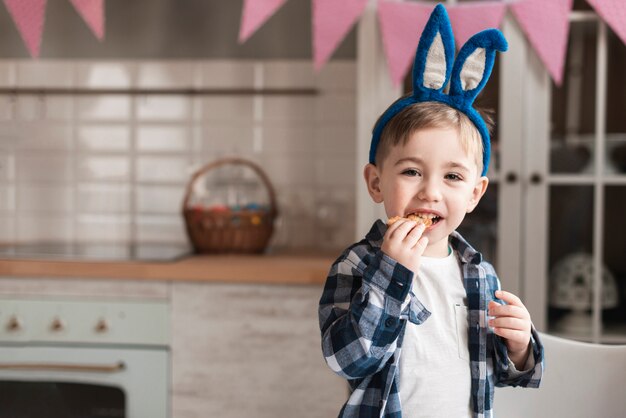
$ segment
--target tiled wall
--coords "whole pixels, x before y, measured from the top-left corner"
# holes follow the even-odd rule
[[[272,247],[341,247],[353,240],[354,232],[355,144],[355,65],[353,61],[333,61],[319,74],[313,73],[311,61],[226,61],[100,62],[99,61],[0,61],[0,87],[107,88],[318,88],[317,95],[228,95],[224,96],[156,95],[38,95],[8,94],[0,96],[0,241],[159,242],[187,242],[180,210],[185,186],[191,173],[206,163],[220,157],[235,155],[255,160],[267,173],[276,188],[281,212]]]

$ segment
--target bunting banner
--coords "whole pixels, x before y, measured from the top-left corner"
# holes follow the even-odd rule
[[[396,88],[401,84],[413,61],[420,36],[433,9],[433,4],[428,3],[386,1],[380,0],[378,4],[378,11],[379,25],[390,76],[393,84]]]
[[[560,87],[562,82],[566,56],[569,31],[569,14],[573,6],[573,0],[523,0],[509,5],[527,39],[545,66],[554,82]]]
[[[318,72],[325,64],[349,31],[361,16],[369,0],[312,0],[312,15],[314,68]]]
[[[483,30],[491,28],[500,28],[506,9],[506,4],[500,1],[483,1],[479,2],[462,3],[447,8],[454,35],[457,50],[473,35]]]
[[[286,3],[286,0],[244,0],[241,18],[239,37],[239,44],[243,43],[253,34],[279,9]]]
[[[104,39],[105,22],[104,13],[104,0],[69,0],[82,18],[99,41]]]
[[[624,44],[626,44],[626,1],[622,0],[586,0],[594,9],[597,13],[611,28],[614,31]]]
[[[47,0],[4,0],[5,5],[11,16],[32,58],[39,58],[41,42],[44,24],[46,4]]]

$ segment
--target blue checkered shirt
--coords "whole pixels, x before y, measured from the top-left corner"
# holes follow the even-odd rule
[[[322,337],[322,351],[328,365],[334,372],[348,380],[351,390],[351,394],[339,413],[339,417],[374,417],[401,418],[398,365],[407,320],[419,325],[427,320],[430,313],[411,291],[413,273],[381,251],[382,239],[387,226],[379,219],[364,239],[346,249],[332,266],[319,303],[319,320]],[[494,386],[513,386],[538,387],[543,373],[543,347],[533,326],[531,334],[532,355],[535,363],[534,368],[522,373],[516,371],[509,360],[505,344],[487,325],[486,309],[489,301],[495,299],[494,292],[501,286],[492,266],[455,231],[450,236],[450,245],[460,259],[468,305],[470,367],[471,371],[471,398],[474,417],[493,417]],[[410,293],[410,304],[402,304]]]

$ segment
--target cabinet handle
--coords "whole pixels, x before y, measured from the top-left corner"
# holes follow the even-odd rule
[[[534,185],[538,185],[542,183],[542,176],[538,173],[532,173],[530,177],[530,183]]]
[[[517,182],[518,177],[516,173],[514,172],[508,172],[505,177],[505,179],[506,183],[513,184]]]
[[[41,363],[0,363],[0,370],[44,370],[51,371],[74,372],[108,373],[114,373],[123,371],[126,367],[125,363],[120,361],[120,362],[108,365],[86,364]]]

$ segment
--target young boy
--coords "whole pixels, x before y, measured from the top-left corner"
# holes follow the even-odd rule
[[[454,49],[453,38],[445,10],[440,4],[435,9],[421,37],[415,60],[413,94],[397,100],[381,115],[374,128],[369,162],[364,169],[365,180],[373,202],[383,203],[387,216],[401,218],[389,225],[378,220],[364,239],[345,250],[331,268],[319,306],[323,353],[330,368],[350,382],[351,394],[339,417],[492,417],[494,385],[538,387],[543,369],[543,350],[527,310],[517,296],[501,290],[495,270],[455,231],[466,214],[475,208],[488,187],[489,133],[486,122],[471,105],[489,76],[496,50],[506,50],[506,42],[499,32],[491,30],[475,35],[461,50],[451,72]],[[409,215],[416,215],[425,221],[407,219]],[[450,80],[450,93],[443,91]]]

